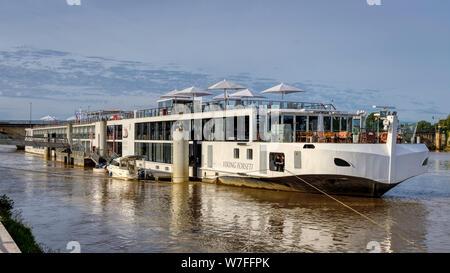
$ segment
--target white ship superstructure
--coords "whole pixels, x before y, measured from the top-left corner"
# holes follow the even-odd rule
[[[142,160],[135,161],[139,169],[170,173],[172,166],[172,130],[181,123],[186,130],[190,145],[189,154],[190,176],[201,180],[260,188],[316,192],[308,183],[330,194],[369,196],[377,197],[406,179],[425,173],[428,154],[428,150],[424,144],[403,144],[397,134],[398,125],[397,112],[380,111],[385,127],[378,135],[365,129],[366,112],[362,111],[354,112],[338,111],[330,104],[255,99],[219,100],[205,102],[200,98],[194,97],[174,97],[160,100],[157,107],[152,109],[136,110],[131,114],[103,113],[98,112],[90,116],[90,120],[76,121],[70,125],[65,125],[28,129],[27,137],[42,136],[66,139],[71,135],[71,142],[105,157],[113,153],[122,156],[143,156]],[[25,147],[28,152],[43,153],[43,148]]]

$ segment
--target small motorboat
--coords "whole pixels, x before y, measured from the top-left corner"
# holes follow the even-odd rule
[[[118,157],[110,159],[110,162],[106,168],[110,177],[128,180],[134,180],[139,178],[139,171],[136,165],[136,160],[140,160],[144,157],[142,156],[131,155],[131,156]]]

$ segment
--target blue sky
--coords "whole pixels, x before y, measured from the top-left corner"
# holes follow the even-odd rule
[[[160,67],[172,66],[187,72],[205,74],[212,80],[237,75],[249,75],[250,86],[261,86],[251,82],[264,78],[307,86],[329,86],[325,89],[311,88],[308,93],[291,97],[302,101],[302,96],[347,102],[344,110],[358,110],[373,104],[397,105],[404,120],[431,119],[432,116],[445,117],[450,111],[450,28],[450,1],[381,0],[382,6],[369,6],[365,0],[329,1],[266,1],[262,0],[148,1],[81,0],[81,6],[69,6],[65,0],[0,0],[0,50],[13,51],[19,46],[68,52],[77,56],[98,56],[120,60],[141,62]],[[21,91],[13,90],[13,84],[3,85],[0,81],[0,113],[12,118],[26,118],[24,104],[33,99]],[[80,102],[61,101],[65,106],[54,110],[54,115],[69,116],[78,106],[87,107],[88,95],[79,94]],[[36,101],[36,115],[49,111],[44,100]],[[168,90],[146,90],[144,86],[141,91],[144,95]],[[12,109],[17,105],[17,115],[5,110],[7,105]],[[58,81],[58,88],[70,90],[62,81]],[[128,106],[137,105],[131,98]],[[46,92],[44,87],[35,92]],[[346,91],[352,93],[345,99]],[[182,89],[188,86],[175,86]],[[312,92],[327,92],[318,94]]]

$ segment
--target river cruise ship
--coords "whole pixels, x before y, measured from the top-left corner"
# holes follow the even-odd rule
[[[172,173],[172,131],[181,124],[189,141],[189,173],[191,178],[211,182],[266,189],[315,192],[319,189],[329,194],[379,197],[393,187],[410,178],[425,173],[429,151],[424,144],[404,143],[399,133],[397,113],[389,109],[382,109],[377,115],[382,123],[378,132],[366,129],[366,111],[351,112],[338,110],[331,104],[269,100],[256,98],[216,100],[205,101],[202,97],[173,97],[158,100],[156,108],[137,110],[132,112],[110,111],[100,111],[88,113],[83,117],[69,123],[27,129],[27,138],[65,139],[73,150],[82,149],[86,156],[96,154],[100,157],[121,156],[139,156],[136,167],[147,172]],[[26,152],[43,154],[51,148],[26,146]]]

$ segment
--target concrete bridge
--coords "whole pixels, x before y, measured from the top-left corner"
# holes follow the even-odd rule
[[[26,133],[25,129],[45,125],[52,124],[55,122],[37,121],[13,120],[7,121],[0,121],[0,144],[7,145],[15,145],[19,149],[24,149],[25,146],[36,146],[54,148],[62,148],[69,147],[67,141],[63,141],[49,140],[45,138],[37,139],[39,138],[28,139],[25,137]]]
[[[33,124],[23,124],[0,122],[0,134],[9,135],[20,135],[25,136],[25,129],[27,128],[31,128],[32,126],[36,126]]]
[[[39,147],[44,148],[44,157],[57,159],[55,158],[59,157],[60,161],[78,163],[77,165],[85,166],[90,164],[89,160],[96,164],[100,163],[102,156],[104,160],[109,157],[104,154],[100,156],[99,150],[93,151],[84,147],[78,142],[74,142],[72,138],[72,124],[65,122],[61,123],[40,121],[35,122],[25,121],[0,121],[0,145],[15,145],[19,149],[25,149],[25,146]],[[67,138],[62,139],[58,139],[49,135],[45,135],[44,137],[36,137],[26,136],[26,129],[44,125],[62,125],[66,127]],[[106,121],[101,121],[103,143],[102,147],[106,147]],[[107,148],[102,148],[103,152]]]

